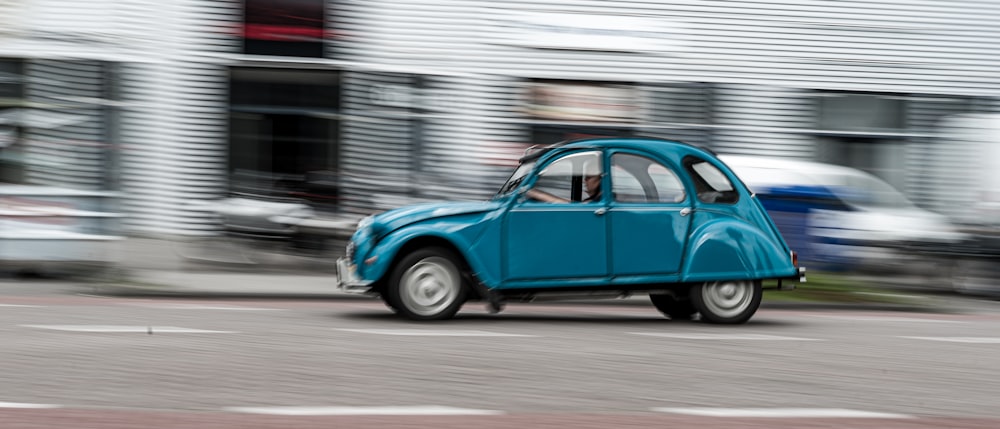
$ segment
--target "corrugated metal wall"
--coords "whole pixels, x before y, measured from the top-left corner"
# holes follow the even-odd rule
[[[904,191],[915,203],[942,213],[950,213],[958,201],[969,201],[962,193],[968,188],[962,185],[965,181],[970,148],[965,148],[961,142],[948,141],[937,136],[936,128],[943,119],[950,115],[979,111],[985,107],[977,104],[977,100],[964,97],[918,97],[910,101],[907,120],[909,128],[919,135],[909,138],[910,144],[906,162],[908,179]]]
[[[510,173],[513,164],[505,164],[504,160],[521,154],[528,140],[526,127],[516,123],[521,98],[516,80],[497,76],[486,78],[481,77],[447,78],[441,77],[430,80],[427,90],[427,96],[423,101],[429,116],[425,123],[422,157],[423,171],[439,185],[428,193],[432,197],[458,199],[485,199],[494,194]]]
[[[555,3],[532,0],[331,0],[327,9],[335,38],[328,46],[327,58],[311,60],[311,65],[343,70],[341,128],[340,144],[345,211],[359,213],[417,198],[480,198],[488,196],[508,172],[510,161],[529,139],[531,127],[542,122],[523,114],[524,83],[532,79],[612,82],[638,87],[641,117],[626,125],[637,132],[711,145],[719,151],[810,158],[816,151],[815,91],[835,90],[869,92],[909,97],[907,127],[898,136],[906,141],[907,191],[922,203],[932,205],[947,191],[933,187],[922,169],[937,158],[935,141],[920,136],[940,115],[963,110],[948,98],[1000,96],[1000,3],[991,1],[861,0],[732,0],[626,1],[578,0]],[[207,213],[186,209],[186,202],[218,198],[226,189],[228,67],[244,61],[234,29],[241,21],[242,1],[37,0],[2,4],[17,10],[19,24],[3,33],[20,32],[18,42],[0,45],[0,55],[52,58],[29,63],[30,74],[38,78],[29,88],[30,97],[46,100],[60,90],[42,84],[46,77],[70,78],[75,84],[69,93],[100,98],[111,80],[121,88],[120,123],[109,124],[120,140],[129,228],[135,233],[209,233],[215,227]],[[59,153],[81,158],[69,175],[59,178],[43,163],[33,163],[31,180],[97,183],[93,151]],[[88,125],[73,131],[31,130],[33,140],[55,142],[68,140],[107,141],[106,126]],[[106,120],[107,102],[72,106],[90,121]],[[260,63],[295,67],[295,60],[269,58]],[[99,41],[101,48],[64,38]],[[31,149],[41,156],[49,153],[40,145]],[[380,180],[407,176],[409,181]],[[33,47],[50,46],[46,54]]]
[[[342,126],[340,156],[341,187],[340,191],[342,209],[348,213],[365,214],[374,209],[390,205],[399,205],[398,199],[411,195],[414,191],[410,187],[417,162],[413,141],[416,134],[416,121],[412,116],[415,76],[404,74],[347,72],[342,78]]]
[[[677,138],[714,147],[717,151],[801,158],[815,158],[817,137],[837,130],[823,130],[818,126],[816,91],[852,91],[907,97],[907,128],[898,131],[872,130],[884,138],[894,138],[905,143],[905,167],[906,190],[918,203],[930,206],[941,196],[921,170],[931,159],[926,134],[940,116],[964,111],[948,97],[1000,97],[1000,58],[998,54],[1000,4],[980,1],[741,1],[578,1],[553,4],[534,1],[489,2],[476,0],[432,3],[388,0],[369,4],[368,22],[379,28],[369,34],[359,25],[366,50],[350,60],[486,76],[510,76],[496,85],[513,85],[530,78],[633,82],[642,89],[645,116],[637,129],[643,134]],[[565,33],[583,40],[601,33],[606,37],[588,39],[595,47],[558,38]],[[482,104],[504,103],[503,96],[478,93]],[[610,49],[597,46],[613,40],[637,42]],[[457,125],[448,132],[458,137],[469,130]],[[422,41],[419,51],[406,51],[405,45]],[[457,141],[442,148],[463,144]]]
[[[693,144],[705,146],[712,144],[713,138],[713,129],[709,126],[714,123],[713,115],[715,88],[706,84],[674,83],[641,85],[641,89],[645,121],[639,125],[639,134],[649,136],[680,140]]]
[[[639,81],[674,80],[688,82],[751,83],[790,87],[874,91],[887,91],[998,95],[1000,62],[996,52],[1000,3],[985,1],[939,1],[919,0],[868,1],[783,0],[763,1],[577,1],[558,4],[523,0],[498,3],[479,2],[484,12],[477,18],[493,26],[485,28],[480,38],[493,38],[493,48],[482,52],[494,70],[515,75],[550,75],[604,78],[608,76]],[[549,34],[585,29],[584,18],[592,15],[607,17],[626,16],[645,18],[643,32],[658,41],[659,52],[600,52],[521,48],[495,35],[504,29],[539,28],[541,18]]]
[[[239,1],[215,1],[180,0],[168,2],[151,2],[134,11],[133,25],[155,28],[157,37],[144,40],[148,52],[143,63],[125,64],[122,68],[122,96],[126,106],[120,125],[123,154],[123,185],[127,196],[124,206],[128,213],[127,226],[132,234],[200,234],[213,232],[217,227],[209,213],[191,209],[193,203],[202,202],[223,196],[227,186],[226,169],[228,105],[228,68],[220,57],[236,50],[237,44],[232,24],[240,20]],[[149,10],[157,10],[156,15],[150,15]]]
[[[715,132],[712,144],[716,151],[724,153],[754,154],[754,155],[811,159],[814,151],[814,139],[804,131],[814,129],[816,114],[813,98],[803,91],[794,89],[759,85],[722,85],[716,92],[714,107],[714,123],[720,127]]]

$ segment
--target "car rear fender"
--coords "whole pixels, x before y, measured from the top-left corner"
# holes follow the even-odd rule
[[[720,218],[705,223],[692,231],[686,260],[682,269],[682,280],[689,282],[732,279],[760,279],[788,277],[796,275],[797,271],[784,244],[766,235],[759,230],[737,219],[731,218]]]

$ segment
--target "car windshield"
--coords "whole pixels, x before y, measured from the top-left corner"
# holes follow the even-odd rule
[[[755,192],[771,187],[792,186],[820,187],[827,190],[845,204],[856,207],[907,208],[911,208],[915,205],[893,186],[878,177],[862,171],[840,169],[836,171],[808,171],[803,169],[775,168],[735,164],[734,169],[742,180]]]
[[[820,181],[825,184],[830,191],[847,204],[856,206],[865,207],[906,208],[913,207],[913,203],[897,190],[889,184],[877,177],[859,172],[854,174],[844,174],[828,175],[820,174]]]
[[[502,187],[501,187],[496,196],[501,196],[506,195],[518,188],[519,186],[533,168],[535,164],[535,160],[530,160],[522,163],[515,169],[510,177]]]

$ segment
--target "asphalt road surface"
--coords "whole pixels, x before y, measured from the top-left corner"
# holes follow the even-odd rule
[[[262,428],[266,427],[601,428],[640,427],[763,428],[1000,428],[1000,302],[978,302],[967,311],[949,313],[762,308],[748,324],[735,326],[669,321],[641,301],[559,304],[511,304],[501,314],[489,314],[480,304],[468,304],[453,321],[418,324],[398,319],[379,301],[360,299],[330,300],[251,300],[132,298],[85,295],[86,289],[68,284],[0,282],[0,428]]]

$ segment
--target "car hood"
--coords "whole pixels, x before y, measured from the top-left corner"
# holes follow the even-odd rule
[[[493,211],[500,207],[500,203],[493,201],[485,201],[483,202],[448,202],[416,204],[393,209],[375,216],[374,223],[380,229],[384,231],[391,231],[410,224],[427,220],[460,215],[480,213]]]

